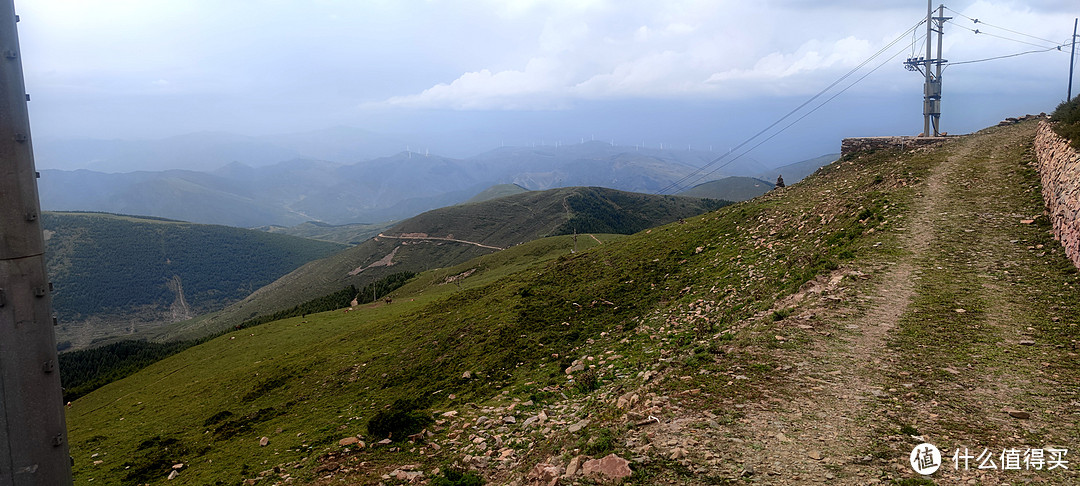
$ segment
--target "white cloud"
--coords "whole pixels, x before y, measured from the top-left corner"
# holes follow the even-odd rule
[[[745,69],[740,68],[714,73],[707,79],[706,83],[729,83],[734,81],[765,82],[786,79],[806,73],[821,70],[832,71],[836,68],[850,68],[858,65],[873,52],[870,43],[866,40],[847,37],[827,46],[819,41],[811,41],[804,44],[797,50],[789,54],[773,52],[760,59],[752,68]]]
[[[844,2],[789,2],[781,8],[767,5],[673,0],[669,2],[631,2],[619,10],[600,0],[575,9],[562,2],[511,2],[518,22],[530,22],[524,12],[546,15],[533,48],[520,51],[529,62],[509,63],[499,70],[481,66],[415,94],[392,97],[381,104],[422,108],[478,109],[546,109],[572,106],[576,100],[694,97],[721,99],[814,93],[865,60],[920,20],[925,13],[918,5],[891,3],[882,10],[844,6]],[[1053,16],[1045,10],[1007,1],[978,0],[961,8],[968,16],[978,14],[1023,32],[1041,32],[1055,40],[1065,30],[1047,27]],[[946,57],[969,59],[1017,52],[1005,40],[989,38],[974,39],[960,24],[967,20],[959,17],[946,27]],[[922,34],[917,28],[914,37],[903,39],[864,69],[872,69],[896,53],[895,66],[884,65],[888,88],[907,81],[900,62]],[[1024,75],[1041,77],[1046,68],[1037,68]],[[1014,65],[1026,65],[1027,59],[1018,59]]]
[[[433,86],[416,95],[398,96],[372,106],[384,105],[411,108],[445,108],[467,110],[503,109],[507,110],[524,109],[528,110],[565,108],[558,96],[551,95],[562,90],[566,83],[565,76],[559,69],[559,63],[549,58],[533,58],[523,70],[507,70],[494,73],[486,69],[466,73],[452,82]]]

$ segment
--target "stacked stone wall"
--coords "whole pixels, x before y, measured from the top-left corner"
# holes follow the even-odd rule
[[[1080,153],[1073,149],[1066,140],[1054,133],[1049,122],[1043,121],[1039,127],[1035,141],[1034,148],[1038,163],[1038,169],[1042,184],[1042,193],[1053,227],[1054,237],[1060,241],[1066,253],[1076,266],[1080,268]]]
[[[936,145],[946,141],[947,137],[922,137],[900,136],[892,136],[890,137],[873,137],[847,138],[842,140],[841,149],[841,154],[846,155],[857,152],[896,148],[904,149]]]

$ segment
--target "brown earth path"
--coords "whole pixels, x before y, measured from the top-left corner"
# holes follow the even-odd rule
[[[720,426],[709,414],[655,427],[652,442],[686,448],[729,470],[726,477],[764,484],[961,484],[1080,484],[1080,461],[1054,469],[1005,470],[1001,455],[1010,450],[1020,451],[1060,449],[1080,450],[1080,367],[1074,337],[1080,309],[1073,286],[1075,269],[1063,268],[1060,245],[1048,240],[1046,228],[1026,223],[1043,211],[1031,165],[1035,123],[958,137],[928,153],[934,160],[893,240],[895,257],[873,261],[859,259],[773,306],[777,309],[792,309],[793,318],[813,337],[807,348],[770,350],[782,366],[783,383],[761,385],[763,398],[743,404]],[[908,462],[912,449],[923,441],[937,445],[943,455],[942,468],[932,476],[918,476]],[[997,469],[981,468],[973,457],[966,468],[952,459],[955,451],[977,456],[986,449]],[[685,427],[695,420],[714,424],[710,431]]]

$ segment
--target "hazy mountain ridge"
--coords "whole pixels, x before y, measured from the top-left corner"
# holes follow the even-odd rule
[[[232,163],[260,167],[295,158],[313,158],[348,163],[385,156],[406,149],[406,143],[393,137],[351,127],[334,127],[321,130],[265,136],[250,136],[224,132],[200,132],[149,140],[45,139],[35,142],[35,157],[40,167],[68,170],[86,169],[101,172],[161,171],[180,167],[201,171],[211,171]]]
[[[100,211],[154,216],[203,223],[248,227],[271,225],[290,226],[314,220],[331,224],[370,223],[405,219],[427,210],[461,203],[496,184],[516,184],[531,191],[560,187],[597,186],[633,192],[656,193],[691,174],[714,157],[713,153],[685,150],[662,150],[615,146],[600,142],[587,142],[582,144],[533,147],[505,147],[462,159],[408,152],[353,163],[298,157],[256,166],[238,161],[223,164],[212,171],[176,170],[111,173],[82,169],[73,171],[43,170],[39,181],[42,206],[47,210]],[[752,175],[766,169],[763,165],[750,159],[741,159],[718,175]]]

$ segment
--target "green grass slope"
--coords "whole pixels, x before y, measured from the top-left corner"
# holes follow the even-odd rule
[[[374,238],[325,259],[306,264],[220,312],[195,319],[170,328],[158,338],[193,338],[232,327],[248,319],[271,313],[352,285],[358,288],[397,272],[417,272],[454,265],[482,255],[547,236],[577,233],[630,234],[644,229],[705,212],[729,203],[722,201],[674,196],[653,196],[600,188],[564,188],[545,191],[532,191],[476,203],[457,205],[427,212],[402,222],[383,232],[383,236]]]
[[[1080,384],[1076,351],[1080,277],[1047,233],[1038,188],[1031,162],[1031,123],[961,137],[937,149],[849,155],[797,184],[746,202],[571,253],[572,236],[536,241],[449,269],[428,272],[394,293],[394,302],[312,315],[235,332],[183,352],[81,398],[67,411],[77,481],[110,484],[379,484],[384,477],[469,468],[495,485],[520,481],[540,462],[560,467],[613,453],[632,460],[629,484],[726,484],[762,477],[793,484],[924,483],[907,465],[912,447],[928,439],[945,448],[1065,447],[1080,430],[1072,390]],[[959,471],[945,465],[935,478],[946,484],[975,484],[992,475],[1045,484],[1070,484],[1079,479],[1075,470]],[[378,444],[394,410],[404,423],[388,444]],[[427,432],[411,438],[401,433],[411,421]],[[1027,419],[1002,412],[1004,408],[1028,412]],[[359,435],[365,446],[338,444]],[[164,479],[180,463],[176,480]]]
[[[97,340],[118,336],[221,309],[309,261],[327,256],[341,249],[342,245],[223,226],[194,224],[169,220],[98,213],[65,213],[45,212],[42,219],[47,239],[47,269],[54,285],[53,306],[59,320],[58,341],[74,348],[84,347]]]
[[[742,201],[751,199],[767,192],[774,187],[772,183],[749,177],[738,177],[734,176],[699,184],[679,194],[683,196],[694,197],[703,197],[733,201]]]
[[[515,184],[499,184],[490,187],[469,199],[464,203],[476,203],[511,195],[520,194],[529,190]]]
[[[307,238],[344,244],[351,245],[357,245],[392,226],[392,223],[361,223],[334,225],[318,222],[309,221],[300,224],[288,227],[272,225],[254,228],[272,233],[278,233]]]

